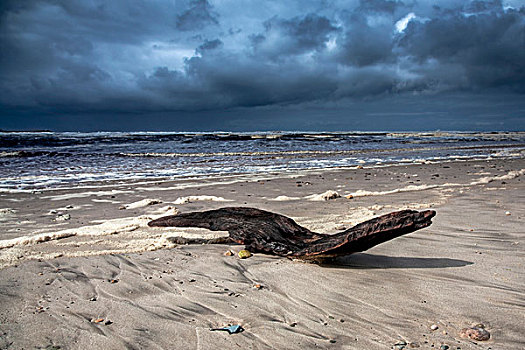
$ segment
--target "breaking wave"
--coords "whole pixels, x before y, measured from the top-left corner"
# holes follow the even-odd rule
[[[276,172],[362,165],[377,166],[387,163],[403,163],[427,161],[444,161],[458,159],[481,159],[489,157],[522,157],[525,151],[525,132],[482,133],[444,132],[416,133],[358,132],[309,132],[209,133],[142,132],[134,133],[112,132],[86,133],[58,133],[50,132],[16,133],[0,132],[0,192],[37,190],[84,184],[91,181],[122,181],[146,179],[160,179],[193,176],[213,176],[227,174],[243,174]]]

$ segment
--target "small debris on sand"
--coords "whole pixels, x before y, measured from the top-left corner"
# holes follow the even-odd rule
[[[229,250],[225,252],[224,255],[225,256],[232,256],[234,255],[233,251]]]
[[[478,324],[478,325],[471,327],[462,329],[459,334],[461,338],[467,338],[478,341],[485,341],[489,339],[490,339],[490,333],[486,330],[485,330],[483,325],[482,324]]]
[[[438,329],[440,327],[438,325],[434,324],[430,326],[430,329],[433,330],[433,331]]]
[[[15,214],[16,212],[16,210],[9,208],[0,208],[0,216],[7,215]]]
[[[210,330],[213,331],[226,331],[230,334],[234,334],[239,333],[244,331],[244,329],[239,325],[228,325],[230,326],[219,328],[215,328]]]
[[[253,255],[247,250],[244,249],[238,252],[238,254],[239,258],[241,259],[245,259],[250,257]]]
[[[71,218],[70,214],[59,214],[55,219],[55,221],[66,221],[71,219]]]
[[[407,342],[405,341],[399,341],[390,349],[401,350],[402,350],[406,348],[407,344]]]

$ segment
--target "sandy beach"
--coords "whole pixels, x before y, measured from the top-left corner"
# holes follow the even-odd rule
[[[0,194],[0,349],[216,349],[392,349],[523,349],[525,316],[525,221],[525,162],[524,158],[392,165],[203,178],[161,182],[131,181],[89,183],[85,187],[34,192]],[[401,209],[433,209],[438,212],[430,227],[326,264],[313,264],[257,253],[247,259],[223,255],[228,249],[236,253],[244,246],[225,244],[174,244],[173,237],[218,237],[204,230],[147,227],[148,221],[166,215],[229,206],[249,206],[280,213],[315,232],[334,233],[376,216]],[[481,323],[491,334],[489,341],[475,341],[459,337],[460,329]],[[210,329],[240,324],[245,331],[235,334]]]
[[[233,1],[199,0],[113,1],[1,0],[0,17],[0,350],[290,349],[405,350],[525,350],[525,0],[375,1]]]

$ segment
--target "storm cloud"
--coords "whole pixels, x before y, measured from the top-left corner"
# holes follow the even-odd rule
[[[203,29],[205,27],[213,24],[218,25],[219,23],[216,15],[212,12],[211,6],[209,2],[205,0],[192,0],[189,5],[189,8],[179,15],[177,17],[176,25],[177,29],[184,31],[191,31]]]
[[[335,108],[377,101],[395,106],[396,101],[436,100],[440,96],[469,96],[483,100],[488,95],[520,100],[525,92],[525,8],[522,1],[365,1],[247,1],[243,2],[195,0],[129,2],[122,0],[110,1],[33,0],[29,1],[3,1],[0,7],[0,111],[5,118],[27,110],[33,113],[97,114],[128,113],[197,113],[252,108],[281,110]],[[514,104],[514,114],[525,108]]]

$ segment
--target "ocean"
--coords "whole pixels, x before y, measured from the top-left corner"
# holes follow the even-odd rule
[[[361,166],[381,166],[394,163],[439,162],[457,160],[522,157],[525,149],[525,132],[498,132],[484,133],[462,132],[415,132],[401,133],[379,132],[263,132],[241,133],[125,132],[104,132],[88,133],[66,132],[1,132],[0,137],[0,192],[28,192],[62,188],[90,186],[99,181],[118,182],[133,180],[145,180],[160,181],[190,177],[206,177],[222,175],[278,173],[309,169]]]

